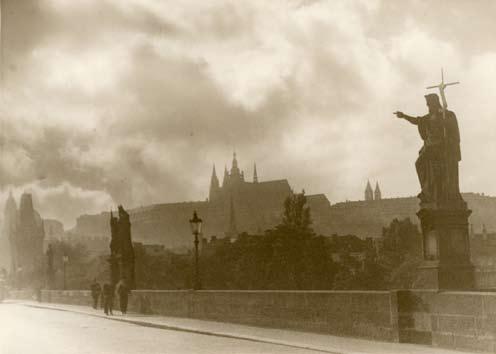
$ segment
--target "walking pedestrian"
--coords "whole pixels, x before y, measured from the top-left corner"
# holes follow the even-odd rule
[[[125,280],[122,280],[119,284],[118,289],[120,308],[122,314],[126,314],[127,310],[128,302],[129,288]]]
[[[100,284],[96,281],[96,277],[90,287],[91,291],[91,295],[93,299],[93,308],[96,309],[98,308],[98,301],[102,290]]]
[[[113,315],[112,308],[113,310],[113,301],[114,293],[113,288],[110,284],[106,283],[105,283],[103,287],[103,293],[104,313],[107,315]]]

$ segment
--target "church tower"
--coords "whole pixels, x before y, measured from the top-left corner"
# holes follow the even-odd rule
[[[23,276],[17,281],[22,281],[23,284],[26,284],[35,282],[35,284],[41,281],[40,270],[43,263],[43,253],[44,231],[42,218],[34,208],[33,203],[32,195],[28,193],[22,193],[18,214],[18,222],[15,235],[16,259],[17,267],[23,267]]]
[[[9,196],[6,202],[4,212],[4,219],[3,234],[7,241],[9,245],[8,249],[10,256],[10,271],[15,272],[17,268],[17,257],[16,240],[17,216],[17,206],[12,194],[12,191],[10,191]]]
[[[213,165],[213,169],[211,178],[209,194],[209,201],[212,201],[217,198],[219,191],[220,187],[218,178],[217,177],[216,172],[215,165]]]
[[[257,173],[256,162],[254,165],[253,181],[253,183],[258,183],[258,178]]]
[[[243,175],[240,170],[238,166],[238,164],[236,156],[236,152],[233,153],[233,158],[232,165],[230,173],[230,180],[233,184],[238,182],[243,181]]]
[[[370,201],[374,200],[374,196],[373,191],[371,187],[370,182],[368,181],[366,186],[365,193],[365,201]]]
[[[224,174],[222,186],[222,188],[226,187],[229,183],[229,176],[228,171],[226,166],[225,165]]]
[[[382,199],[381,190],[380,190],[378,182],[376,182],[376,184],[374,192],[374,200],[380,200]]]

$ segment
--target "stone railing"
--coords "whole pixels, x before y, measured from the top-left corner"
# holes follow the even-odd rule
[[[485,351],[492,353],[496,352],[496,293],[490,292],[466,292],[423,290],[407,291],[398,291],[400,342],[431,344],[435,346],[467,350]]]
[[[465,292],[421,290],[375,291],[192,291],[185,290],[167,291],[136,290],[132,292],[129,301],[129,310],[140,313],[211,320],[279,328],[285,328],[337,335],[361,337],[388,341],[425,344],[441,347],[475,351],[496,352],[496,292]],[[91,306],[91,296],[89,291],[42,291],[41,298],[43,302],[84,305]],[[11,293],[11,297],[33,298],[22,292]]]
[[[286,328],[348,336],[355,336],[390,341],[398,341],[398,320],[396,300],[396,292],[382,291],[211,291],[192,291],[188,290],[168,291],[137,290],[132,292],[129,301],[129,311],[167,316],[184,317],[280,328]],[[41,302],[82,305],[91,306],[92,302],[90,291],[79,291],[43,290]],[[118,305],[117,297],[114,305]]]
[[[131,309],[141,312],[171,316],[195,318],[280,328],[287,328],[349,336],[357,336],[392,341],[398,341],[396,302],[396,293],[385,291],[194,291],[134,291],[130,303]]]

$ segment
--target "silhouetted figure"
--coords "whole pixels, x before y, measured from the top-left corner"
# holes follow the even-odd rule
[[[113,299],[114,293],[113,289],[111,285],[107,283],[105,283],[103,287],[103,301],[104,313],[107,315],[113,315],[112,308],[113,310]]]
[[[98,300],[101,294],[102,289],[101,288],[100,284],[94,279],[93,283],[92,283],[90,288],[91,290],[91,295],[93,299],[93,308],[96,309],[98,308]]]
[[[117,291],[119,295],[120,311],[121,309],[122,314],[126,314],[127,310],[128,302],[129,288],[126,283],[125,281],[121,281],[119,284]]]
[[[460,136],[456,117],[454,113],[443,108],[439,101],[437,94],[429,94],[424,96],[430,113],[420,117],[415,117],[409,116],[401,112],[395,112],[396,116],[404,119],[417,126],[421,137],[424,143],[419,153],[419,156],[415,164],[421,188],[421,192],[418,196],[422,203],[436,203],[456,200],[460,200],[461,196],[459,190],[458,164],[461,159],[460,146]]]

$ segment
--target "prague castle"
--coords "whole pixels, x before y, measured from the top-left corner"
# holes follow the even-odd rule
[[[203,236],[207,238],[213,236],[234,238],[240,233],[261,234],[266,230],[274,227],[282,221],[283,201],[294,192],[286,179],[267,181],[258,180],[256,164],[253,168],[252,180],[248,181],[244,172],[239,167],[235,153],[230,170],[224,168],[222,184],[219,179],[214,165],[212,172],[208,199],[204,201],[157,204],[129,210],[132,226],[133,240],[149,244],[161,244],[168,248],[191,248],[192,240],[188,222],[195,209],[203,220]],[[393,198],[383,198],[378,181],[374,188],[367,182],[363,201],[341,202],[332,205],[324,194],[308,195],[307,201],[311,211],[313,229],[318,234],[329,236],[333,234],[343,235],[352,234],[362,237],[381,237],[383,227],[387,225],[395,218],[403,219],[409,217],[413,222],[417,222],[418,201],[417,197]],[[488,230],[496,230],[496,198],[472,193],[464,193],[463,197],[473,211],[470,221],[477,231],[484,224]],[[83,237],[110,237],[109,211],[96,215],[82,215],[77,220],[76,227],[69,233]]]
[[[204,201],[157,204],[129,210],[132,226],[133,240],[145,243],[162,244],[169,248],[189,247],[192,243],[189,221],[195,209],[203,220],[203,235],[208,238],[212,236],[233,238],[240,233],[261,234],[266,230],[272,228],[281,222],[284,200],[294,192],[286,179],[267,181],[260,181],[257,176],[256,164],[253,168],[253,176],[251,181],[247,181],[244,172],[240,170],[235,153],[230,170],[225,167],[221,184],[214,165],[212,172],[208,199]],[[77,219],[76,226],[71,233],[76,235],[98,237],[109,237],[109,211],[96,215],[82,215]],[[328,227],[327,220],[332,207],[324,194],[307,195],[307,201],[312,211],[313,228],[318,233],[327,234],[331,231]]]

